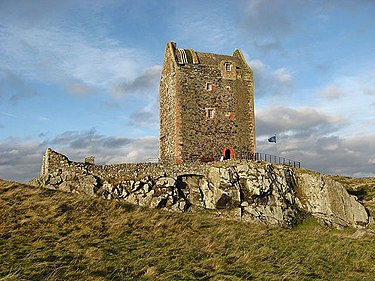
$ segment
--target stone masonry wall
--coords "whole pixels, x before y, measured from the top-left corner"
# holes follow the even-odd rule
[[[233,56],[210,54],[190,51],[196,58],[196,63],[180,64],[176,63],[176,45],[168,42],[165,56],[160,87],[161,136],[160,141],[160,157],[162,162],[179,163],[185,161],[198,161],[202,159],[219,159],[223,154],[226,147],[234,148],[235,158],[248,158],[255,153],[254,91],[253,86],[253,73],[238,49]],[[208,118],[207,114],[210,109],[214,109],[214,118]],[[231,71],[225,70],[228,63],[231,67]],[[207,87],[208,83],[213,87]]]
[[[337,227],[349,226],[358,228],[367,226],[369,220],[366,210],[354,197],[349,195],[340,184],[319,173],[309,172],[285,166],[259,162],[229,160],[221,162],[204,163],[164,164],[147,163],[135,164],[125,164],[102,166],[71,161],[65,156],[47,148],[44,158],[40,177],[32,181],[31,184],[64,191],[80,193],[111,199],[119,200],[145,207],[158,208],[181,212],[198,211],[202,209],[210,209],[218,215],[237,220],[261,222],[265,224],[292,227],[308,215],[316,217],[322,224]]]
[[[176,163],[176,143],[177,139],[176,116],[176,106],[177,108],[176,91],[177,84],[176,77],[176,69],[177,65],[174,58],[175,44],[169,42],[166,47],[165,54],[160,82],[160,158],[163,162]]]

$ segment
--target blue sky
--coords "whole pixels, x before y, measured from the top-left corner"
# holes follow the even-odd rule
[[[257,139],[257,150],[301,161],[303,167],[331,174],[354,176],[375,176],[375,25],[375,1],[357,1],[244,0],[232,1],[153,1],[149,0],[71,1],[26,0],[12,1],[0,0],[0,178],[25,181],[38,175],[44,150],[49,147],[65,154],[72,160],[82,161],[85,156],[95,155],[97,164],[106,164],[144,161],[158,156],[159,117],[158,112],[158,87],[165,46],[168,41],[175,41],[178,47],[195,49],[196,51],[229,54],[238,48],[242,50],[254,72]],[[277,134],[279,141],[275,144],[266,141],[272,134]]]

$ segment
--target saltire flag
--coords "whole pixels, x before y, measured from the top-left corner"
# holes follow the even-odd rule
[[[273,136],[269,138],[268,137],[268,142],[272,142],[276,143],[276,135]]]

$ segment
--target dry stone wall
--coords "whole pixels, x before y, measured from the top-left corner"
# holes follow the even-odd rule
[[[233,161],[215,162],[208,164],[198,162],[186,164],[173,165],[149,163],[135,164],[125,164],[102,166],[85,163],[73,162],[63,155],[48,149],[45,154],[40,177],[32,181],[32,184],[65,191],[81,193],[111,199],[121,200],[141,206],[152,208],[161,208],[181,212],[198,211],[204,209],[210,209],[231,219],[260,222],[269,225],[277,225],[285,227],[292,227],[308,215],[316,217],[322,224],[337,227],[349,226],[354,227],[364,227],[368,224],[369,220],[366,210],[354,197],[349,195],[340,184],[323,175],[289,167],[258,162],[242,161]]]

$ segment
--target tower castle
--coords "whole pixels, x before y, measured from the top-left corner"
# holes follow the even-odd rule
[[[199,52],[189,49],[177,49],[175,42],[169,42],[166,47],[160,83],[160,162],[177,163],[196,161],[208,161],[219,160],[222,156],[224,159],[243,158],[252,159],[256,149],[254,110],[254,94],[253,73],[243,56],[241,50],[235,50],[232,56]]]

